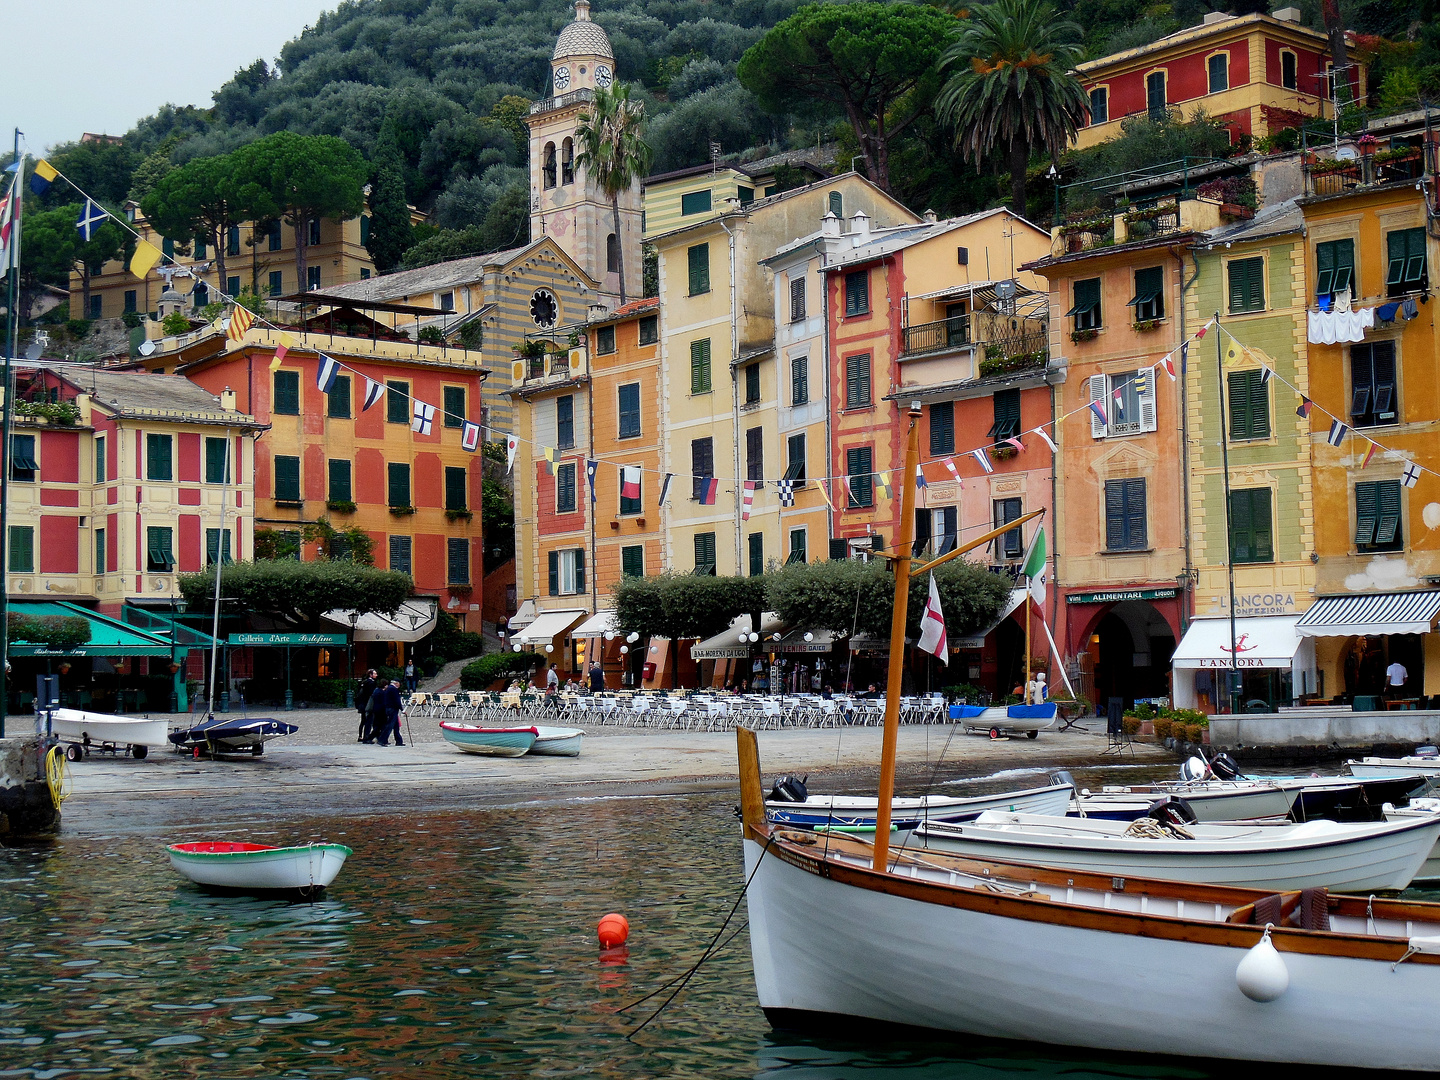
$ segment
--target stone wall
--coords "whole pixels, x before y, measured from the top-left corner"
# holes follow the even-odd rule
[[[44,775],[44,755],[48,747],[46,741],[33,736],[21,738],[0,739],[0,837],[17,838],[51,835],[58,830],[61,815],[53,803]]]

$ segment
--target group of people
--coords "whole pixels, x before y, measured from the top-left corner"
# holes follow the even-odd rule
[[[404,746],[399,726],[404,704],[399,679],[383,680],[376,669],[368,669],[361,682],[355,699],[360,718],[357,742],[387,746],[392,735],[396,746]]]

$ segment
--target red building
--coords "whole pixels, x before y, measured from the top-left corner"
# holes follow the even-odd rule
[[[1118,136],[1124,119],[1138,115],[1194,117],[1198,113],[1227,122],[1233,140],[1244,133],[1258,138],[1295,125],[1303,118],[1331,116],[1331,64],[1326,36],[1300,24],[1301,12],[1289,6],[1271,15],[1257,14],[1235,17],[1219,12],[1208,14],[1202,24],[1176,32],[1155,42],[1080,65],[1077,69],[1090,100],[1090,122],[1076,134],[1075,146],[1082,149]],[[1364,69],[1355,63],[1348,70],[1352,98],[1364,98]]]

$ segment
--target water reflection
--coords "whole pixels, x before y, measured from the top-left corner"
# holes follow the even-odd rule
[[[912,1080],[1021,1074],[1088,1076],[1209,1076],[1210,1071],[1159,1064],[1098,1064],[1060,1051],[905,1040],[858,1045],[772,1033],[754,1002],[743,905],[725,934],[740,930],[640,1036],[626,1036],[665,996],[625,1009],[686,971],[715,937],[734,902],[742,875],[730,796],[711,795],[474,812],[296,820],[291,828],[244,833],[271,842],[331,838],[356,851],[326,898],[312,904],[208,894],[170,871],[160,837],[68,838],[51,848],[0,851],[0,1077],[267,1077],[308,1078],[589,1076],[619,1080],[642,1077],[904,1078]],[[625,913],[633,929],[625,948],[600,951],[594,925],[611,910]]]

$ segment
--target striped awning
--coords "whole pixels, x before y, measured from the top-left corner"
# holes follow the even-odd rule
[[[1430,632],[1440,611],[1440,590],[1319,597],[1301,619],[1295,628],[1303,636],[1341,636],[1408,633],[1421,634]]]

